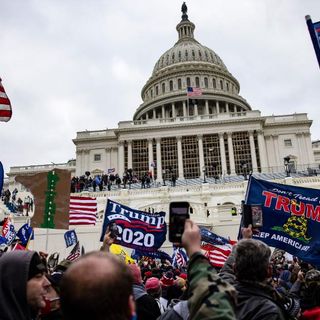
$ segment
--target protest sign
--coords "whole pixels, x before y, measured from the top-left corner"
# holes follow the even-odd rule
[[[109,199],[108,198],[100,241],[103,241],[103,238],[108,226],[111,222],[115,222],[119,233],[114,242],[123,246],[135,249],[143,249],[143,251],[154,251],[161,247],[166,238],[167,227],[165,221],[165,212],[153,213],[149,213],[131,208],[120,204]]]
[[[12,244],[16,237],[16,232],[13,224],[10,218],[5,218],[5,220],[3,224],[2,231],[2,236],[6,239],[7,243],[6,243],[8,246]]]
[[[253,237],[262,241],[269,245],[283,250],[309,263],[316,265],[320,265],[320,190],[273,183],[268,181],[260,180],[251,177],[248,186],[246,198],[246,204],[253,205],[261,205],[263,216],[263,226],[259,228],[259,233],[253,236]]]
[[[66,247],[69,247],[77,243],[78,241],[77,236],[75,230],[70,230],[66,232],[65,231],[64,237],[66,245]]]
[[[34,235],[33,228],[27,223],[26,223],[18,230],[17,235],[19,238],[21,242],[21,243],[24,247],[27,246],[27,245],[29,241],[30,240],[34,239]]]

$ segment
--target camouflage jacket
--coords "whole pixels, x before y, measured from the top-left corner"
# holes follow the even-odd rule
[[[222,320],[227,320],[236,319],[233,309],[233,305],[235,304],[235,298],[236,292],[233,286],[222,280],[217,274],[214,268],[210,264],[206,257],[199,252],[194,254],[189,261],[188,274],[190,297],[188,301],[188,305],[190,312],[190,320],[213,320],[217,319]]]

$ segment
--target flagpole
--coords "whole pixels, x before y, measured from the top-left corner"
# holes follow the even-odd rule
[[[45,248],[47,254],[48,252],[48,240],[49,228],[46,228],[46,243]]]

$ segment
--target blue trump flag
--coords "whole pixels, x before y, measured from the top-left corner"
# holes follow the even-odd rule
[[[158,259],[171,261],[169,262],[172,263],[172,259],[169,254],[161,250],[153,251],[145,251],[137,250],[133,249],[131,254],[131,258],[138,260],[143,256],[152,258],[153,259]]]
[[[166,238],[167,227],[165,221],[165,212],[153,213],[149,213],[131,208],[120,204],[109,199],[108,198],[100,241],[103,241],[103,238],[109,224],[113,222],[117,224],[118,234],[115,240],[115,243],[131,248],[146,251],[155,251],[162,246]]]
[[[200,230],[201,236],[201,240],[207,243],[214,245],[220,245],[229,244],[230,242],[229,240],[223,237],[219,236],[211,231],[203,227],[201,227]]]
[[[27,245],[29,240],[33,240],[34,239],[34,235],[33,228],[27,223],[26,223],[18,230],[17,235],[18,236],[20,240],[22,245],[25,246]]]
[[[246,204],[251,205],[261,205],[262,210],[263,226],[259,228],[259,233],[252,237],[262,241],[271,246],[284,250],[293,255],[298,257],[303,260],[314,265],[320,266],[320,190],[279,184],[257,179],[251,176],[248,186],[246,198]]]
[[[0,195],[2,192],[4,177],[4,173],[3,166],[1,162],[0,160]]]
[[[76,244],[78,241],[77,236],[75,230],[70,230],[66,232],[65,232],[64,236],[66,245],[66,247],[69,247]]]

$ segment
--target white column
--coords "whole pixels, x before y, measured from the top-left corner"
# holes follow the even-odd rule
[[[151,166],[152,163],[153,165],[153,139],[148,139],[148,157],[149,165],[148,163],[149,171],[151,171],[153,179],[154,177],[154,166]]]
[[[127,142],[128,149],[127,147],[128,155],[128,169],[132,169],[132,142],[133,141],[129,140]]]
[[[196,104],[194,104],[194,116],[198,116],[198,105]]]
[[[156,145],[157,163],[157,180],[158,182],[162,182],[163,178],[162,177],[162,170],[161,147],[161,138],[156,138]]]
[[[110,158],[111,153],[111,149],[109,148],[105,148],[105,155],[106,159],[105,164],[105,171],[107,172],[108,169],[111,168],[111,156]]]
[[[230,132],[227,133],[228,141],[228,148],[229,156],[230,168],[230,172],[231,174],[235,174],[235,168],[234,153],[232,139],[232,133]]]
[[[209,105],[208,100],[205,100],[205,114],[208,115],[209,115]]]
[[[172,103],[172,118],[175,118],[176,116],[175,107],[175,103]]]
[[[187,117],[187,110],[186,101],[183,101],[183,117]]]
[[[78,177],[82,175],[83,174],[82,163],[82,158],[83,158],[82,154],[82,150],[77,150],[76,153],[76,173],[75,173]]]
[[[183,161],[182,144],[182,138],[181,136],[177,136],[177,142],[178,160],[178,178],[180,179],[184,179]]]
[[[198,141],[199,157],[200,174],[200,175],[203,179],[204,175],[203,169],[205,166],[204,156],[203,147],[203,137],[202,135],[198,135]]]
[[[305,169],[304,166],[308,161],[307,160],[307,156],[305,148],[304,138],[302,133],[296,133],[296,137],[299,151],[298,164],[302,166],[300,167],[303,169]]]
[[[222,171],[222,175],[225,175],[227,173],[226,156],[225,152],[224,137],[224,133],[219,133],[219,141],[220,153],[221,161]]]
[[[257,135],[258,140],[258,144],[260,160],[261,172],[268,172],[268,168],[269,166],[267,156],[265,140],[262,129],[257,132],[258,136]]]
[[[83,170],[84,168],[84,170],[83,174],[86,171],[90,171],[90,158],[89,160],[90,151],[88,150],[84,150],[84,156],[85,160],[84,162],[85,164]]]
[[[117,173],[120,175],[118,176],[122,176],[124,172],[124,141],[119,141],[118,144],[118,168]]]
[[[165,119],[165,107],[163,104],[162,109],[162,118]]]
[[[216,104],[216,113],[219,114],[220,112],[219,102],[217,99]]]
[[[227,101],[226,104],[226,113],[229,113],[229,105]]]
[[[258,169],[256,156],[255,147],[253,132],[253,131],[250,130],[249,133],[250,151],[251,155],[252,169],[253,172],[257,172],[258,170],[256,169]]]
[[[310,134],[309,132],[306,132],[302,135],[304,136],[305,144],[306,151],[308,160],[308,166],[312,166],[315,163],[314,156],[312,149],[312,145],[311,141]]]
[[[156,119],[156,109],[154,107],[153,112],[153,119]]]
[[[272,135],[274,147],[275,153],[276,162],[276,166],[275,170],[278,171],[283,169],[283,159],[280,159],[280,155],[278,139],[278,135]]]

